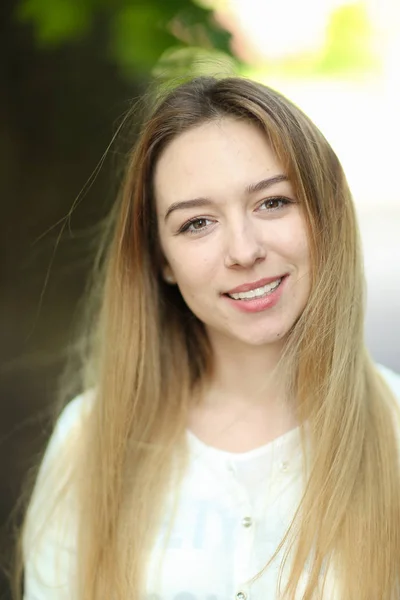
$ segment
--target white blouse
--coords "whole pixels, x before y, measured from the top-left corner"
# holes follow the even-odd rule
[[[150,562],[147,580],[147,592],[143,600],[274,600],[279,598],[278,577],[283,550],[258,580],[251,580],[266,564],[275,551],[290,524],[300,500],[304,484],[299,429],[297,428],[261,447],[244,453],[227,452],[206,445],[188,430],[187,437],[190,461],[180,490],[176,515],[166,546],[164,542],[169,521],[170,507],[166,511],[166,518],[157,538]],[[46,497],[48,489],[44,474],[46,468],[57,456],[57,450],[79,420],[86,396],[80,396],[66,407],[60,417],[48,447],[29,512],[29,527],[25,540],[25,600],[74,600],[73,566],[75,533],[73,520],[55,523],[43,536],[40,545],[29,555],[34,533],[46,517]],[[382,367],[382,372],[400,402],[400,376]],[[324,596],[328,600],[339,598],[333,574],[328,573]],[[307,581],[306,568],[298,589],[299,599]],[[283,590],[290,567],[289,562],[283,573],[281,590]]]

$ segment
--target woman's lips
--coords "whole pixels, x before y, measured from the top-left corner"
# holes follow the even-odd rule
[[[278,280],[282,278],[287,274],[282,274],[275,276],[261,279],[255,282],[247,283],[241,285],[224,293],[229,294],[245,292],[257,289]]]
[[[279,301],[284,290],[288,276],[282,276],[280,284],[275,289],[263,296],[246,299],[232,299],[227,293],[222,296],[236,309],[246,313],[254,313],[261,312],[270,308],[273,308]],[[275,281],[276,279],[269,280],[269,282]],[[243,291],[251,291],[249,290],[240,290]],[[230,292],[233,293],[240,293],[238,292]],[[259,284],[258,287],[262,287]]]

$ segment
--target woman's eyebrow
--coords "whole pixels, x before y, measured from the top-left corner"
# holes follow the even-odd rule
[[[172,203],[167,210],[164,218],[165,222],[173,211],[191,208],[208,207],[214,205],[214,202],[210,199],[203,197],[196,198]],[[245,191],[248,194],[252,194],[269,188],[278,183],[290,180],[285,174],[279,174],[270,178],[266,178],[254,184],[250,184],[246,186]]]
[[[195,207],[202,207],[209,206],[215,204],[211,200],[203,197],[202,197],[192,199],[178,202],[176,202],[170,205],[165,215],[164,220],[166,221],[170,214],[175,211],[181,209],[185,209]]]
[[[278,183],[285,181],[289,181],[288,175],[283,174],[278,174],[278,175],[268,178],[262,180],[257,183],[246,186],[246,193],[250,194],[267,189],[272,186]]]

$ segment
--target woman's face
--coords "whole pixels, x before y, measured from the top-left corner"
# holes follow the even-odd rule
[[[211,340],[221,335],[251,345],[271,344],[283,338],[301,314],[306,304],[310,287],[309,250],[303,213],[284,171],[274,154],[264,133],[252,123],[232,118],[224,118],[194,128],[180,135],[169,144],[159,158],[155,172],[155,190],[159,237],[165,260],[164,277],[177,284],[188,307],[205,325]]]

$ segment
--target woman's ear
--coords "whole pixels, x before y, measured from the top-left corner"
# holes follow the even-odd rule
[[[165,282],[172,285],[176,284],[176,280],[174,276],[173,272],[170,266],[166,263],[162,268],[162,276]]]
[[[158,250],[157,254],[158,254],[157,258],[158,260],[159,268],[162,278],[166,283],[171,285],[176,284],[176,280],[172,269],[166,258],[161,246],[160,242],[157,249]]]

